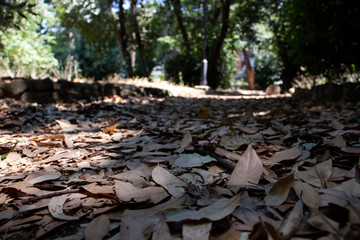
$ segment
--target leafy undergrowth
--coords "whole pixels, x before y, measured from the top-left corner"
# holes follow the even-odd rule
[[[3,239],[228,239],[360,239],[360,205],[359,164],[360,148],[359,105],[346,104],[312,105],[296,102],[289,98],[247,99],[236,99],[216,97],[196,99],[176,98],[159,99],[149,98],[135,98],[123,99],[116,97],[84,104],[79,102],[54,104],[41,106],[24,104],[10,99],[0,100],[0,152],[1,156],[0,167],[0,233]]]

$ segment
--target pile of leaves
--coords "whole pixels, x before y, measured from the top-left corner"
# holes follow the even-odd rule
[[[359,164],[360,148],[359,105],[335,104],[319,106],[296,102],[290,98],[242,99],[213,97],[209,98],[133,98],[123,99],[115,97],[89,103],[74,102],[43,105],[26,105],[11,99],[0,100],[0,175],[0,234],[4,239],[173,239],[360,239],[360,201]]]

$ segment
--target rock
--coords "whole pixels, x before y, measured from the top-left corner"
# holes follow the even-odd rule
[[[313,88],[312,87],[311,93],[312,91],[312,98],[313,100],[322,101],[329,101],[333,102],[342,100],[343,96],[343,91],[342,86],[339,85],[334,83],[325,83],[327,84],[317,86]]]
[[[116,94],[116,92],[113,84],[108,83],[104,85],[103,88],[103,92],[104,96],[112,96]]]
[[[0,88],[0,99],[7,97],[6,96],[3,90],[3,89]]]
[[[20,79],[15,79],[10,83],[5,84],[4,88],[3,88],[6,93],[9,97],[18,98],[24,92],[29,88],[31,88],[31,82],[29,81],[30,80],[18,78]]]
[[[281,90],[281,87],[273,84],[269,85],[266,89],[266,95],[276,95],[280,94]]]
[[[51,103],[55,102],[55,99],[52,91],[37,92],[31,91],[32,92],[28,91],[30,92],[26,92],[21,95],[21,100],[24,102],[30,103],[34,103],[34,102],[42,104],[43,103]]]
[[[38,91],[52,91],[54,88],[54,84],[52,80],[48,78],[41,80],[33,80],[33,85],[35,90]]]
[[[295,88],[295,91],[292,96],[295,99],[300,99],[298,100],[306,99],[310,99],[311,97],[311,91],[309,89],[299,88]]]

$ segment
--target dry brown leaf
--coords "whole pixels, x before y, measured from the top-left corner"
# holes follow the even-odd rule
[[[91,221],[87,226],[85,230],[85,240],[101,240],[108,234],[110,225],[110,221],[108,216],[104,214],[103,214]]]
[[[208,108],[203,106],[204,105],[200,105],[198,115],[197,113],[197,118],[205,119],[208,118],[213,118],[213,114],[211,109]]]
[[[14,210],[16,209],[10,208],[9,209],[0,211],[0,221],[11,219],[18,214],[18,211]]]
[[[272,225],[269,223],[261,221],[255,225],[250,235],[250,240],[256,240],[260,239],[269,240],[280,240],[280,237],[279,237],[277,232],[273,225]]]
[[[346,153],[355,154],[360,154],[360,147],[344,147],[346,148],[342,148],[341,150]]]
[[[146,240],[150,239],[151,236],[154,230],[156,225],[157,225],[162,222],[161,221],[160,217],[156,215],[127,215],[129,216],[124,216],[121,221],[120,232],[119,238],[117,239],[126,240]]]
[[[227,181],[227,185],[249,185],[258,184],[259,181],[263,173],[263,166],[261,161],[256,152],[252,147],[250,144],[249,145],[243,156],[239,157],[235,168],[231,174],[228,183]]]
[[[324,231],[326,231],[335,235],[340,236],[339,228],[339,224],[336,222],[332,220],[327,217],[322,213],[318,210],[313,210],[309,219],[307,219],[307,222],[314,227]]]
[[[58,123],[62,130],[67,131],[74,131],[77,127],[77,126],[70,123],[71,122],[65,119],[60,119],[62,120],[54,120]]]
[[[340,148],[346,148],[347,144],[346,145],[346,141],[343,136],[336,136],[335,138],[329,139],[324,139],[324,141],[325,143],[330,145],[333,146]]]
[[[210,232],[212,224],[211,222],[200,222],[198,223],[184,223],[183,226],[182,231],[182,235],[184,240],[208,240],[210,235]]]
[[[292,160],[297,158],[302,155],[302,150],[298,147],[294,147],[283,151],[277,152],[271,157],[265,162],[267,163],[278,163],[285,160]]]
[[[349,219],[350,223],[355,224],[359,224],[360,222],[360,203],[351,203],[350,201],[349,212]]]
[[[332,172],[332,160],[328,160],[328,161],[323,162],[316,165],[308,170],[304,171],[298,171],[296,175],[296,177],[316,187],[321,188],[325,188],[328,178],[331,176]]]
[[[179,167],[186,168],[198,167],[202,166],[207,163],[216,161],[217,160],[213,158],[207,155],[208,156],[203,156],[199,154],[195,153],[191,154],[180,154],[176,160],[175,159],[174,165]]]
[[[87,185],[81,186],[81,188],[88,192],[92,194],[99,195],[97,194],[108,196],[114,196],[114,188],[113,186],[103,185],[99,185],[95,182]]]
[[[282,221],[278,229],[279,233],[280,236],[282,240],[289,239],[291,239],[293,235],[299,227],[303,217],[303,204],[301,200],[299,200],[291,211]]]
[[[72,194],[65,194],[65,195],[54,197],[52,197],[49,203],[48,208],[51,215],[55,218],[61,220],[69,221],[73,220],[77,220],[80,218],[76,216],[69,216],[65,214],[63,210],[63,206],[66,201],[71,195]]]
[[[242,240],[243,238],[241,237],[247,233],[243,232],[242,234],[242,232],[235,229],[236,228],[231,227],[231,228],[221,235],[219,236],[212,236],[211,235],[210,240]],[[244,239],[249,239],[247,238],[249,237],[245,238]]]
[[[15,152],[11,152],[7,155],[6,159],[5,159],[8,164],[12,165],[17,162],[21,159],[21,155]]]
[[[232,132],[227,132],[229,133],[226,133],[221,136],[220,145],[221,146],[228,150],[235,150],[239,148],[241,146],[245,144],[250,144],[251,141],[247,138],[245,138],[242,136],[237,135]]]
[[[219,220],[227,216],[233,212],[238,205],[241,197],[237,195],[230,199],[223,198],[208,206],[200,209],[199,211],[194,210],[182,209],[170,210],[165,213],[167,221],[172,222],[178,222],[186,220],[195,220],[208,219],[214,221]]]
[[[13,230],[11,229],[21,225],[29,223],[38,221],[42,219],[43,217],[38,215],[35,215],[21,219],[18,219],[12,220],[1,226],[0,227],[0,231],[9,230]]]
[[[173,198],[168,201],[154,206],[150,208],[135,210],[126,210],[122,215],[121,213],[122,216],[139,215],[150,215],[163,212],[170,209],[178,209],[182,207],[185,201],[185,196],[184,196],[180,198]]]
[[[293,186],[294,182],[294,172],[286,177],[283,178],[277,181],[270,190],[268,194],[264,199],[267,206],[278,206],[284,202],[287,198],[289,193],[290,188]]]
[[[175,176],[165,169],[159,166],[158,166],[153,170],[152,174],[152,177],[155,182],[163,187],[173,196],[177,198],[182,196],[185,192],[186,183],[181,180]]]
[[[64,138],[64,142],[67,148],[73,148],[74,146],[72,139],[65,135]]]
[[[151,175],[153,170],[156,167],[138,167],[140,168],[136,168],[129,171],[114,175],[110,176],[110,178],[114,178],[114,179],[127,181],[131,183],[136,187],[143,188],[141,187],[149,186],[149,184],[148,180]]]
[[[309,207],[311,209],[318,209],[318,208],[320,204],[320,198],[318,190],[306,183],[301,181],[295,181],[294,188],[295,191],[298,197],[302,199],[303,203]]]
[[[38,162],[38,163],[42,164],[47,163],[54,161],[57,161],[61,159],[68,159],[79,158],[80,156],[80,154],[76,151],[70,151],[66,152],[53,155],[48,158]]]
[[[158,203],[159,202],[168,196],[168,195],[164,189],[160,187],[154,187],[138,188],[134,186],[130,183],[129,182],[115,181],[115,191],[117,196],[119,200],[126,202],[128,202],[132,200],[136,202],[141,202],[145,201],[150,200],[154,203]]]
[[[165,220],[165,218],[166,217],[162,216],[159,223],[154,227],[154,232],[153,232],[151,240],[166,240],[173,239],[173,237],[171,235],[170,230]]]
[[[191,145],[192,141],[192,136],[190,132],[191,131],[187,131],[180,143],[179,149],[175,152],[179,152],[179,153],[183,152],[185,148]]]
[[[61,175],[60,173],[56,172],[39,172],[41,173],[36,173],[28,176],[25,180],[26,181],[30,184],[32,185],[46,181],[58,179]]]
[[[344,192],[349,196],[351,197],[352,196],[358,198],[360,197],[360,185],[356,178],[352,179],[342,183],[339,185],[333,188],[333,190],[343,191]]]

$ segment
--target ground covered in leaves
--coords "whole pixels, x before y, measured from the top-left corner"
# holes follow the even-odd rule
[[[359,163],[360,149],[359,104],[335,103],[320,106],[314,103],[296,102],[290,98],[245,99],[204,95],[200,98],[165,98],[135,97],[124,99],[116,96],[90,103],[73,102],[44,105],[24,104],[11,99],[0,99],[0,175],[0,236],[5,239],[214,239],[360,239],[360,202]]]

